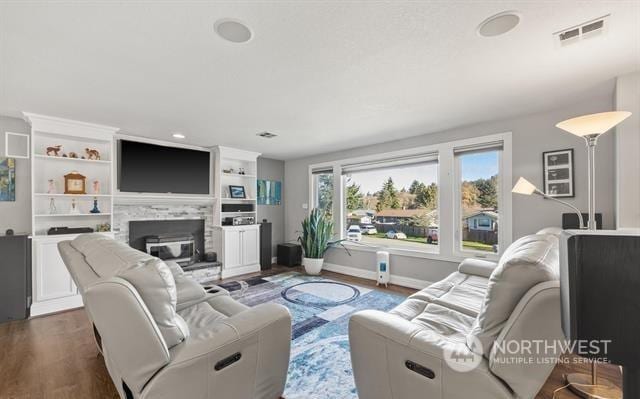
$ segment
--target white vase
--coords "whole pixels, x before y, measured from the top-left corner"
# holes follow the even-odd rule
[[[322,258],[310,258],[304,257],[302,263],[304,267],[307,274],[314,275],[319,275],[322,269],[324,259]]]

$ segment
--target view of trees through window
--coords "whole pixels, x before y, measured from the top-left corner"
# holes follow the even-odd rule
[[[437,253],[438,235],[438,195],[437,174],[438,166],[435,162],[407,165],[353,172],[343,176],[346,218],[346,239],[373,245],[390,245],[415,248],[421,250],[431,250]]]
[[[321,173],[313,173],[314,195],[314,203],[312,207],[322,209],[330,216],[332,215],[333,197],[333,173],[329,172],[325,172]]]
[[[499,173],[499,150],[465,153],[457,156],[460,163],[461,177],[460,197],[461,203],[461,245],[463,250],[470,250],[490,252],[498,252],[498,238],[499,206],[498,201]]]

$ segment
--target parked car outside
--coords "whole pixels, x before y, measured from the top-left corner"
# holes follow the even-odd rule
[[[406,234],[402,232],[398,232],[394,230],[390,230],[386,233],[386,237],[392,239],[407,239],[407,238]]]
[[[362,234],[373,235],[377,234],[377,230],[375,226],[373,225],[366,225],[362,226]]]
[[[429,227],[427,231],[426,243],[431,244],[438,241],[438,227]]]
[[[351,241],[355,241],[357,242],[362,240],[362,232],[359,225],[352,225],[348,228],[347,233],[347,240]]]

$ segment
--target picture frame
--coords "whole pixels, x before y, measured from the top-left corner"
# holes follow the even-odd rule
[[[545,193],[551,197],[560,198],[571,198],[575,197],[574,167],[574,149],[559,150],[543,152],[543,189]]]
[[[74,171],[65,175],[64,176],[65,183],[64,184],[64,194],[86,194],[86,177]]]
[[[241,199],[245,199],[246,197],[245,187],[243,186],[233,185],[229,185],[229,190],[230,198]]]
[[[12,158],[0,157],[0,201],[5,202],[3,201],[16,202],[16,180],[15,159]]]
[[[280,205],[281,203],[282,183],[279,181],[266,180],[262,179],[257,179],[257,205]]]

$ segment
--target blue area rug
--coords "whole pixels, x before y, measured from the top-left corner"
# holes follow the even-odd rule
[[[348,322],[350,315],[359,310],[370,309],[388,311],[403,301],[405,296],[375,290],[361,286],[339,282],[321,277],[304,275],[297,272],[290,272],[267,277],[258,277],[236,282],[227,282],[219,285],[230,291],[234,298],[249,306],[270,302],[280,303],[290,309],[293,321],[292,350],[287,382],[284,397],[288,399],[357,399],[357,395],[351,366],[348,337]]]

